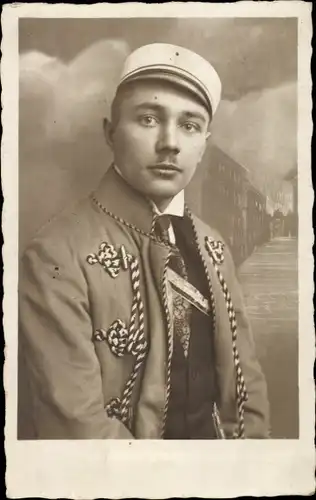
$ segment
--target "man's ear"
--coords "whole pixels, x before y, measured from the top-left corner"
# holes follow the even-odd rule
[[[207,142],[210,138],[211,136],[211,132],[209,129],[206,134],[206,140]]]
[[[206,132],[206,136],[204,146],[201,151],[199,163],[202,161],[204,154],[208,145],[208,142],[211,136],[211,132],[209,130]]]
[[[108,118],[104,118],[103,121],[103,129],[106,142],[111,149],[112,151],[113,147],[113,127],[111,122]]]

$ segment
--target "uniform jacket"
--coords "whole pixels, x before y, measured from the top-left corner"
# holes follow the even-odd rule
[[[75,204],[42,229],[28,247],[22,259],[19,284],[20,345],[30,387],[30,401],[37,439],[101,439],[105,438],[140,439],[158,439],[163,437],[170,387],[170,370],[172,350],[172,300],[166,273],[169,247],[152,236],[153,214],[147,201],[135,191],[111,168],[105,175],[96,191],[89,197]],[[216,371],[219,389],[218,408],[223,428],[228,438],[232,436],[238,424],[236,392],[236,369],[233,355],[230,316],[220,280],[205,241],[220,240],[220,236],[196,217],[191,215],[199,251],[211,287],[215,314],[215,331]],[[231,256],[225,246],[224,261],[217,265],[227,286],[235,310],[237,325],[237,346],[248,398],[244,405],[245,438],[264,438],[269,436],[269,413],[265,380],[256,358],[253,342]]]

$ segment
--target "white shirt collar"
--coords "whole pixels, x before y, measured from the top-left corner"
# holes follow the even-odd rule
[[[153,209],[154,212],[158,215],[170,215],[174,216],[183,217],[184,215],[184,207],[185,203],[184,198],[184,190],[183,190],[173,197],[173,198],[166,208],[161,212],[156,205],[152,200],[149,200]],[[122,174],[118,167],[114,164],[114,168],[117,173],[122,177],[124,176]]]
[[[184,213],[184,192],[183,190],[173,197],[173,198],[166,208],[161,212],[157,207],[153,201],[151,201],[152,206],[154,211],[157,215],[170,215],[174,216],[183,217]]]

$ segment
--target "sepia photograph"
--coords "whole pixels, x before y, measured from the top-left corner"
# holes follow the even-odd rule
[[[298,438],[298,427],[297,102],[297,22],[296,18],[267,19],[135,19],[21,19],[19,23],[20,84],[19,119],[19,247],[22,253],[19,281],[20,302],[21,382],[30,387],[19,386],[19,438],[44,439],[147,438],[160,439],[214,439],[219,437]]]
[[[302,428],[300,370],[300,293],[299,256],[305,226],[299,182],[311,177],[310,164],[302,165],[299,159],[300,89],[299,15],[179,15],[172,15],[138,14],[81,16],[69,15],[28,15],[17,18],[17,131],[17,206],[16,407],[14,438],[22,447],[37,441],[44,448],[51,440],[63,443],[108,440],[145,440],[183,443],[221,440],[262,442],[301,442]]]

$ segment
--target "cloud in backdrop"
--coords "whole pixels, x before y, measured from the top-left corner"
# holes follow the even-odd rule
[[[65,44],[68,49],[68,57],[63,57],[47,45],[45,53],[30,42],[29,50],[20,55],[20,247],[21,251],[36,230],[63,207],[90,191],[96,184],[109,164],[111,158],[102,135],[102,119],[108,112],[118,76],[125,58],[136,46],[152,41],[161,41],[153,25],[146,38],[137,24],[125,39],[98,39],[98,30],[87,30],[90,38],[83,32],[71,50],[71,43]],[[234,158],[249,169],[253,178],[268,193],[282,188],[281,177],[296,164],[296,87],[293,78],[293,56],[283,67],[283,72],[279,70],[279,63],[269,61],[266,51],[276,42],[277,26],[272,24],[266,25],[260,20],[249,24],[249,20],[241,22],[225,19],[213,24],[212,30],[200,20],[175,20],[166,22],[164,41],[187,46],[207,57],[209,48],[216,66],[223,81],[224,96],[213,125],[213,141]],[[288,31],[281,32],[279,27],[279,61],[288,46]],[[45,30],[42,25],[42,41],[49,42],[49,29]],[[206,155],[206,168],[210,168],[211,157]],[[69,41],[77,39],[75,29]],[[188,31],[192,34],[188,45]],[[55,40],[55,47],[62,47]],[[92,32],[97,39],[91,38]]]
[[[38,50],[67,62],[71,61],[82,51],[101,39],[122,37],[132,50],[143,44],[157,42],[175,43],[195,50],[215,65],[223,82],[223,99],[228,100],[235,100],[252,91],[276,87],[287,81],[295,81],[297,72],[297,18],[211,18],[123,18],[68,19],[33,19],[29,18],[19,19],[19,43],[21,52]]]
[[[290,197],[291,186],[283,180],[286,174],[297,166],[297,85],[291,82],[259,92],[252,92],[244,96],[239,101],[222,101],[217,115],[214,120],[213,133],[213,141],[238,162],[247,167],[250,172],[250,179],[273,201],[280,201],[280,195],[284,194],[284,210],[292,209]]]
[[[99,41],[81,53],[68,64],[56,58],[34,51],[20,55],[20,86],[19,155],[20,247],[21,251],[34,232],[62,208],[88,192],[95,186],[110,162],[110,153],[105,144],[102,131],[102,118],[107,115],[121,66],[130,49],[125,42],[113,40]]]

